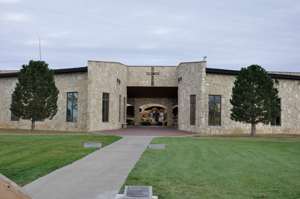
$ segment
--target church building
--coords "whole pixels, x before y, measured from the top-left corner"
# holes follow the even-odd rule
[[[250,124],[232,121],[230,117],[231,109],[230,99],[235,79],[239,71],[209,68],[206,61],[192,62],[183,62],[176,66],[130,66],[117,62],[95,61],[88,61],[87,67],[59,69],[54,70],[56,86],[59,90],[58,103],[58,112],[52,120],[48,120],[36,122],[36,129],[45,130],[91,132],[124,128],[131,126],[157,126],[177,128],[181,130],[203,134],[241,134],[250,132]],[[274,118],[269,125],[258,124],[256,133],[267,134],[271,133],[292,134],[300,134],[300,73],[269,72],[270,76],[275,80],[279,80],[277,86],[281,100],[281,114]],[[30,121],[22,120],[14,116],[10,111],[11,97],[17,81],[18,71],[0,71],[0,129],[30,129]]]

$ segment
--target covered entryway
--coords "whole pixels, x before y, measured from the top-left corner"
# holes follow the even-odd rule
[[[155,104],[149,103],[151,104],[146,104],[139,107],[139,115],[140,117],[141,125],[146,126],[152,125],[153,126],[167,126],[167,107],[163,105],[159,104]]]
[[[173,125],[174,127],[178,127],[178,105],[176,105],[172,107],[173,119]]]
[[[173,127],[177,127],[177,122],[176,115],[174,115],[173,109],[177,104],[177,87],[127,87],[127,95],[128,99],[127,110],[127,124],[137,126],[150,126]]]

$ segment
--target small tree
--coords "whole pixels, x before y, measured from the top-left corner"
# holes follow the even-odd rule
[[[232,98],[230,101],[232,105],[231,114],[231,119],[242,122],[249,123],[251,124],[251,136],[255,136],[256,132],[256,124],[260,123],[269,124],[273,118],[279,114],[281,110],[280,105],[280,99],[278,96],[278,90],[274,86],[275,81],[273,81],[269,75],[261,66],[257,65],[251,65],[246,68],[242,68],[234,83],[234,86],[232,90]]]
[[[57,101],[59,92],[55,85],[54,76],[53,71],[48,68],[48,64],[43,61],[35,61],[31,60],[28,65],[23,65],[21,70],[18,76],[18,81],[16,85],[15,89],[12,95],[12,101],[10,109],[12,113],[17,117],[27,120],[31,120],[31,130],[34,130],[36,121],[41,121],[47,118],[51,120],[55,116],[57,112]]]

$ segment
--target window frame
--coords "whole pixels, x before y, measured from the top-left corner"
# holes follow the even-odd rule
[[[18,117],[14,114],[13,114],[12,110],[11,112],[10,110],[11,114],[10,120],[15,122],[16,121],[20,121],[20,118]]]
[[[125,96],[124,95],[123,102],[123,107],[124,105],[123,110],[123,115],[124,123],[126,123],[127,117],[127,100]]]
[[[208,126],[216,127],[221,126],[222,126],[222,95],[209,95],[208,98]],[[220,108],[219,112],[220,118],[219,123],[217,123],[215,117],[216,119],[216,113],[218,112],[214,112],[214,117],[213,121],[211,121],[210,117],[211,119],[210,112],[211,114],[210,107],[210,98],[213,97],[214,101],[213,101],[215,105],[216,103],[216,98],[219,97],[220,99]]]
[[[119,94],[119,124],[121,122],[122,112],[122,96],[123,95]]]
[[[196,110],[197,102],[196,104],[197,99],[197,95],[193,94],[191,95],[190,96],[190,115],[189,119],[190,121],[190,125],[194,126],[195,124],[196,126]],[[195,103],[192,103],[193,102]]]
[[[110,93],[106,92],[103,92],[102,95],[102,122],[109,122],[109,108],[110,102],[109,104],[110,97]]]
[[[74,123],[78,122],[78,118],[79,114],[77,113],[79,113],[78,106],[79,92],[75,91],[71,91],[73,92],[67,92],[67,96],[65,97],[67,97],[66,112],[66,122],[70,122]],[[71,120],[68,116],[69,99],[69,95],[72,95],[71,108],[72,106],[71,113]],[[76,117],[74,117],[74,103],[75,99],[74,97],[75,95],[73,94],[77,94],[76,98],[76,102],[77,110]]]
[[[271,126],[274,127],[281,127],[282,125],[282,110],[281,108],[280,114],[277,116],[273,118],[272,119],[270,123]],[[281,98],[279,101],[280,105],[280,109],[282,104],[281,102]],[[279,117],[279,122],[277,122],[277,120]]]

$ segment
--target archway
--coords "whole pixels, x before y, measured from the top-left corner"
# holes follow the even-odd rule
[[[126,121],[127,125],[132,126],[130,125],[134,125],[134,121],[135,113],[134,115],[135,110],[134,109],[134,105],[130,104],[127,104],[126,113]]]
[[[167,107],[163,105],[159,104],[146,104],[139,107],[141,125],[152,125],[163,126],[167,126]]]
[[[173,126],[176,127],[178,126],[178,105],[176,105],[172,107],[173,121]]]

